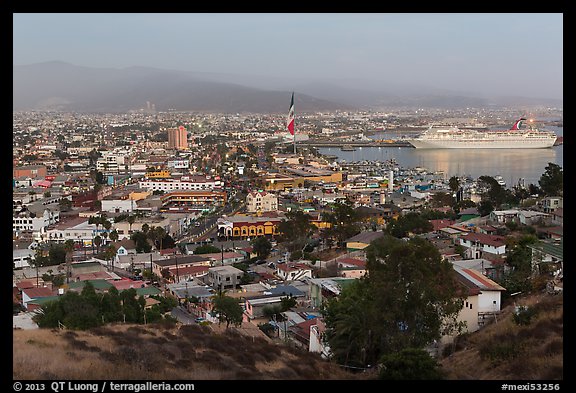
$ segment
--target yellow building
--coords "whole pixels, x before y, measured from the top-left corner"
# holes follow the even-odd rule
[[[241,239],[251,238],[261,236],[267,236],[269,237],[279,235],[278,225],[285,217],[273,215],[259,215],[255,216],[249,215],[236,215],[223,219],[219,219],[217,224],[218,228],[218,236]]]
[[[159,171],[151,171],[146,173],[145,176],[146,178],[153,179],[157,179],[170,178],[171,176],[170,172],[166,170],[161,170]]]

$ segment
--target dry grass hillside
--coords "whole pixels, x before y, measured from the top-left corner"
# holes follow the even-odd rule
[[[19,380],[41,379],[98,380],[270,380],[297,379],[302,380],[343,379],[359,379],[359,375],[351,374],[311,353],[271,342],[258,334],[240,329],[213,329],[207,326],[187,325],[181,327],[128,325],[118,325],[98,328],[89,331],[35,330],[13,330],[13,378]]]
[[[156,325],[120,325],[83,331],[49,330],[13,330],[13,378],[17,380],[50,379],[63,380],[263,380],[354,380],[375,378],[375,375],[349,373],[311,353],[272,342],[256,327],[247,324],[241,329],[210,326],[189,325],[180,327]],[[517,300],[519,304],[533,306],[536,313],[528,325],[517,325],[512,318],[514,304],[505,307],[497,321],[472,334],[459,338],[452,354],[439,360],[448,380],[563,380],[563,295],[542,295]]]
[[[455,352],[441,361],[444,370],[448,379],[459,380],[563,380],[563,295],[554,295],[540,294],[529,298],[517,299],[518,305],[533,307],[536,312],[529,325],[517,325],[513,320],[514,303],[507,306],[497,320],[479,331],[459,339]]]

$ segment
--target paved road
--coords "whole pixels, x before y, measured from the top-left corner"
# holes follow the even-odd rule
[[[186,311],[182,308],[178,306],[174,308],[173,308],[171,312],[171,316],[175,318],[180,322],[184,324],[190,325],[195,323],[195,316]]]

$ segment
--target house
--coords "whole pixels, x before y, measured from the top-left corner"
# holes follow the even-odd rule
[[[539,273],[541,274],[545,272],[553,273],[557,271],[563,274],[563,241],[561,240],[557,242],[543,241],[538,241],[536,244],[527,246],[532,250],[532,269],[534,273]]]
[[[556,226],[552,227],[541,227],[537,228],[537,232],[539,236],[543,236],[544,238],[551,239],[555,241],[560,241],[563,237],[563,226]]]
[[[444,228],[448,227],[455,224],[455,220],[445,219],[431,219],[433,220],[428,220],[432,225],[433,229],[432,230],[433,232],[437,232]]]
[[[231,265],[236,263],[243,262],[246,258],[245,254],[238,252],[220,252],[216,253],[201,254],[202,256],[211,260],[212,266],[225,265]]]
[[[136,254],[136,247],[135,242],[128,238],[122,238],[124,239],[111,243],[111,244],[116,250],[116,263],[119,256],[123,256],[131,254]]]
[[[457,243],[460,236],[461,236],[468,233],[469,232],[465,230],[454,225],[449,226],[445,227],[439,229],[438,233],[448,238],[452,239],[453,242]]]
[[[281,304],[282,300],[287,295],[279,294],[262,294],[264,295],[249,296],[244,298],[244,307],[245,311],[244,316],[244,320],[249,322],[264,316],[264,307],[273,307]]]
[[[452,265],[457,274],[457,278],[462,285],[469,290],[467,299],[465,300],[462,315],[467,315],[467,332],[473,332],[479,329],[489,322],[496,318],[501,309],[501,293],[507,290],[478,271],[473,269],[462,268],[456,265]]]
[[[277,285],[265,290],[262,294],[282,295],[297,299],[299,298],[303,298],[308,294],[303,291],[292,285]]]
[[[476,207],[472,207],[470,208],[464,209],[459,212],[457,217],[459,222],[462,222],[479,217],[480,217],[480,213]]]
[[[484,253],[499,255],[505,254],[506,248],[505,237],[496,235],[489,235],[481,233],[468,233],[459,237],[459,244],[466,248],[466,257],[474,259],[482,258]]]
[[[302,263],[297,263],[290,262],[282,264],[278,264],[276,270],[276,275],[284,281],[288,281],[299,280],[305,277],[312,278],[312,268]]]
[[[491,235],[496,235],[498,231],[498,227],[493,225],[485,224],[487,225],[478,225],[477,228],[478,232],[481,233]]]
[[[120,255],[117,254],[115,259],[114,266],[119,267],[119,268],[132,271],[132,268],[136,269],[140,269],[142,271],[145,269],[150,271],[152,270],[153,262],[158,260],[163,259],[159,252],[141,253],[133,253],[129,252],[130,250],[125,251],[129,251]]]
[[[152,262],[153,273],[162,278],[162,271],[166,269],[167,272],[171,269],[177,269],[184,268],[192,266],[211,266],[211,260],[203,255],[185,255],[181,256],[175,255],[173,258],[161,259]]]
[[[239,285],[242,277],[244,273],[243,271],[232,266],[219,266],[217,267],[212,267],[209,269],[207,278],[209,285],[216,289],[222,290],[230,288],[235,289],[237,285]]]
[[[555,196],[551,197],[544,197],[540,203],[541,207],[545,213],[553,213],[558,209],[563,208],[563,197],[557,196]]]
[[[520,224],[527,225],[534,225],[539,223],[543,223],[547,224],[551,222],[552,218],[552,215],[547,213],[537,211],[527,210],[521,210],[518,214],[518,220]]]
[[[325,300],[339,296],[342,289],[353,282],[356,278],[332,277],[328,278],[314,278],[309,280],[309,290],[310,304],[313,309],[316,309],[321,307]]]
[[[206,265],[200,265],[198,266],[193,266],[168,268],[169,275],[169,279],[175,283],[179,283],[183,282],[188,281],[193,278],[199,277],[207,275],[210,268],[210,266]]]
[[[337,259],[338,267],[338,274],[340,277],[359,278],[366,274],[366,261],[356,258],[341,258]]]
[[[380,238],[384,236],[384,233],[381,231],[366,231],[358,234],[346,240],[346,248],[350,251],[360,250],[364,249],[369,246],[372,241]]]
[[[492,223],[503,224],[510,222],[517,222],[518,218],[519,210],[515,209],[509,209],[507,210],[495,210],[489,213],[488,221]]]
[[[25,248],[27,249],[13,249],[13,269],[19,269],[23,268],[30,267],[31,262],[35,260],[35,251],[31,249]]]
[[[194,314],[199,317],[207,318],[206,317],[205,313],[211,309],[211,307],[206,307],[205,303],[211,303],[211,298],[215,295],[215,291],[211,287],[202,284],[194,280],[169,284],[167,285],[168,293],[177,300],[179,304],[187,303],[187,301],[193,303],[193,305],[188,305],[188,311],[195,310]],[[204,303],[204,307],[200,307],[203,305]]]
[[[42,298],[52,298],[57,295],[55,291],[50,288],[46,287],[32,287],[30,288],[23,288],[21,291],[21,297],[23,306],[29,311],[32,311],[40,307],[36,304],[29,304],[34,302],[32,301]]]
[[[468,269],[472,269],[481,273],[487,277],[493,280],[501,278],[505,267],[504,261],[494,261],[482,258],[479,259],[475,259],[455,260],[451,261],[453,265],[463,268]]]
[[[318,317],[311,317],[313,318],[306,319],[301,322],[294,324],[288,328],[288,333],[293,342],[300,347],[308,350],[310,346],[310,335],[312,326],[317,326],[318,322],[317,321]]]
[[[393,218],[393,212],[392,208],[374,207],[364,206],[360,206],[355,209],[361,219],[365,222],[373,222],[379,225],[383,225],[387,219]],[[397,212],[401,211],[398,207]]]
[[[325,359],[329,358],[331,354],[330,347],[324,339],[324,335],[326,330],[326,327],[322,318],[315,318],[314,323],[310,324],[309,347],[309,352],[319,353]]]

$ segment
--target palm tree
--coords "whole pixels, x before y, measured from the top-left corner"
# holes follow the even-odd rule
[[[117,231],[115,230],[114,230],[110,232],[109,237],[112,242],[116,242],[118,240],[119,236]]]
[[[114,271],[114,259],[116,255],[117,250],[116,249],[113,245],[110,244],[108,247],[106,247],[104,254],[105,260],[109,262],[111,261],[112,271]]]
[[[66,278],[67,278],[66,282],[69,283],[69,279],[71,275],[71,267],[72,253],[74,249],[74,241],[70,239],[67,239],[64,244],[64,248],[66,252],[66,268],[67,266],[66,273]]]
[[[129,224],[129,233],[133,232],[132,231],[132,226],[135,221],[136,217],[134,215],[130,215],[127,217],[127,221]]]
[[[100,246],[102,243],[102,238],[98,235],[97,234],[93,240],[93,242],[97,247],[97,253],[99,253]]]

